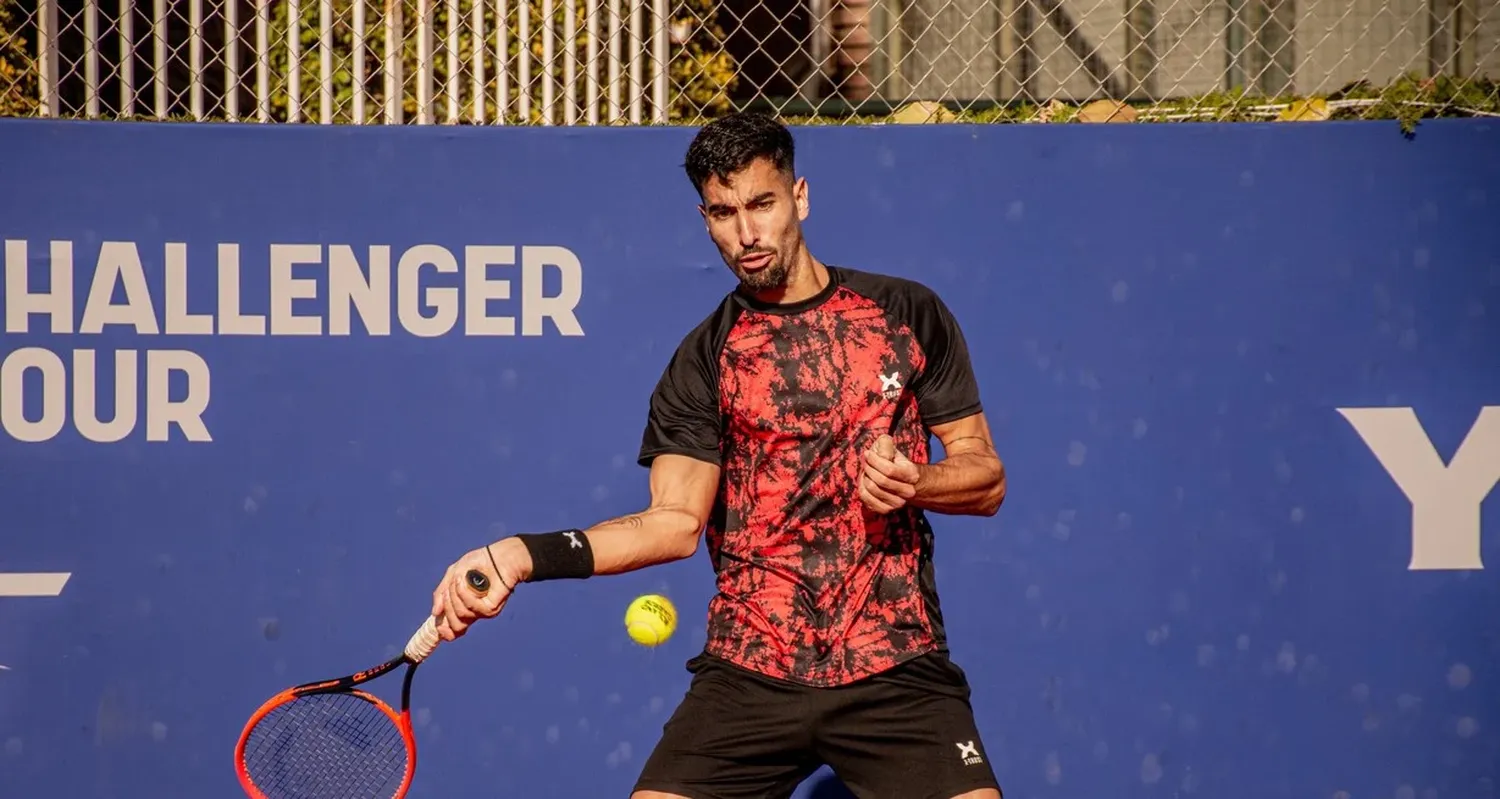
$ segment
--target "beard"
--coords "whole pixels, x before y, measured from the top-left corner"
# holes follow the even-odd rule
[[[789,271],[788,265],[773,252],[771,254],[773,258],[771,263],[762,269],[749,273],[739,266],[738,259],[752,253],[769,252],[764,250],[742,253],[729,263],[731,270],[739,280],[743,288],[753,292],[770,290],[783,287],[786,283]]]

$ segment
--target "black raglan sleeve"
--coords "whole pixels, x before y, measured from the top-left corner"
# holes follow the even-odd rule
[[[907,288],[909,302],[908,321],[925,356],[925,366],[912,382],[911,388],[918,401],[918,407],[924,423],[929,427],[980,413],[983,407],[966,340],[960,326],[948,307],[934,291],[918,283],[908,283]]]
[[[719,402],[719,349],[722,345],[721,312],[706,319],[684,337],[662,373],[650,397],[646,424],[638,457],[638,464],[649,467],[657,455],[680,454],[717,465],[721,463],[722,418]]]

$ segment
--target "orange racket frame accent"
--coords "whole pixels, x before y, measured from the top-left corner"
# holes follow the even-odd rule
[[[251,799],[269,799],[248,774],[245,764],[245,748],[253,730],[270,712],[301,697],[317,694],[340,693],[348,694],[370,703],[394,723],[402,739],[407,752],[407,763],[401,783],[389,799],[404,799],[412,784],[416,767],[416,744],[410,718],[409,703],[411,683],[418,664],[403,654],[379,666],[343,678],[314,682],[288,688],[265,701],[250,717],[240,735],[235,748],[235,770],[241,786]],[[379,698],[354,686],[381,676],[403,664],[408,664],[402,687],[402,710],[397,712]]]
[[[413,676],[419,664],[429,656],[440,640],[436,632],[436,619],[430,617],[412,638],[403,653],[375,667],[342,678],[306,683],[283,690],[264,702],[250,717],[240,735],[235,748],[235,768],[240,784],[251,799],[269,799],[250,777],[245,764],[245,747],[254,728],[274,709],[306,695],[340,693],[350,695],[371,703],[395,724],[403,740],[408,756],[405,772],[401,783],[393,795],[382,799],[403,799],[409,790],[415,774],[417,750],[410,719],[410,693]],[[401,692],[401,712],[397,712],[381,700],[355,686],[382,676],[403,665],[407,665]],[[475,568],[466,573],[467,584],[480,595],[486,594],[491,586],[488,576]]]

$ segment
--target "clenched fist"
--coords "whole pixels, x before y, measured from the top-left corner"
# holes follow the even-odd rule
[[[920,474],[918,465],[908,459],[898,451],[890,435],[881,435],[864,454],[864,466],[860,481],[860,498],[874,512],[883,514],[892,512],[904,506],[916,493],[916,485]]]
[[[525,551],[517,540],[508,537],[490,546],[470,551],[451,565],[433,592],[432,614],[437,620],[437,630],[441,640],[450,641],[462,636],[472,624],[480,619],[493,617],[502,612],[523,572],[517,558],[525,558],[517,550]],[[490,579],[490,588],[484,595],[477,592],[467,583],[466,576],[470,570],[478,570]]]

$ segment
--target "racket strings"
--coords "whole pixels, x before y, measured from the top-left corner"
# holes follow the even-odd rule
[[[275,708],[259,721],[246,741],[244,763],[248,776],[268,799],[379,799],[395,795],[403,780],[409,756],[403,736],[391,719],[376,705],[350,693],[305,695]]]

